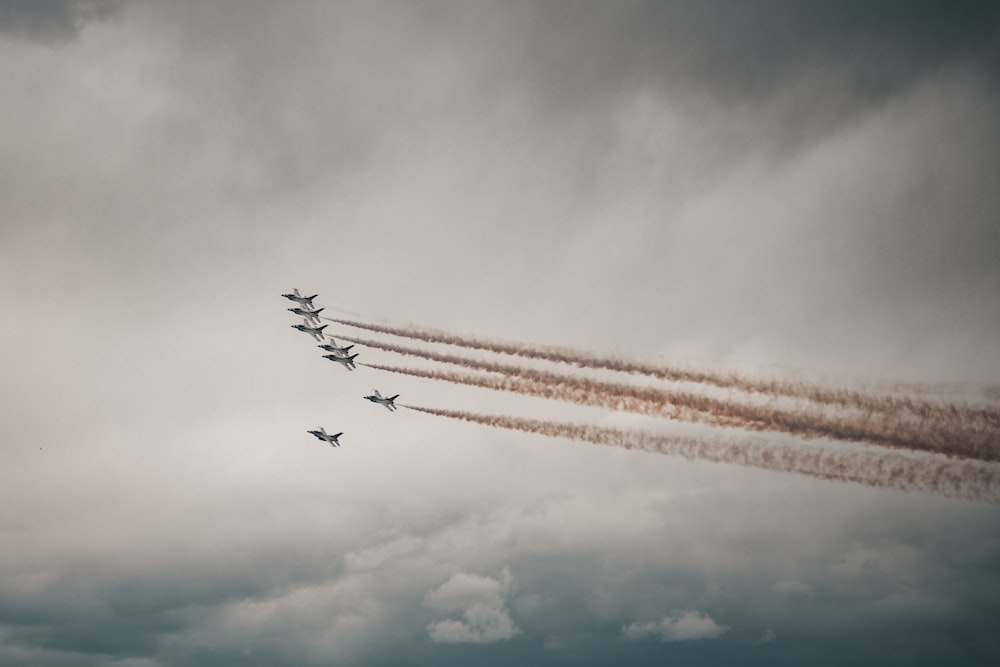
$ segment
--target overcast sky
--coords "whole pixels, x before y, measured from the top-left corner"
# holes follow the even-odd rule
[[[152,2],[0,0],[0,362],[0,665],[155,667],[198,665],[819,664],[998,664],[1000,656],[1000,507],[620,450],[460,423],[360,400],[374,387],[414,404],[621,425],[628,417],[359,369],[351,374],[322,358],[280,295],[296,287],[329,309],[477,335],[577,347],[643,359],[873,386],[900,381],[944,385],[961,398],[1000,384],[1000,11],[994,2]],[[335,450],[305,433],[318,427],[345,434]],[[358,360],[400,361],[363,350]]]

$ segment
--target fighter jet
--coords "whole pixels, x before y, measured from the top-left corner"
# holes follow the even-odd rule
[[[355,354],[350,356],[339,356],[335,354],[331,354],[329,355],[322,355],[328,359],[340,363],[348,370],[354,370],[355,368],[354,359],[359,355]]]
[[[319,324],[319,313],[326,309],[324,307],[317,310],[306,310],[297,307],[286,309],[295,314],[303,317],[308,320],[312,320]]]
[[[291,294],[282,294],[281,296],[296,302],[300,305],[309,308],[313,308],[312,300],[318,296],[318,293],[308,297],[302,297],[296,287]]]
[[[333,446],[339,447],[340,445],[338,438],[344,433],[342,432],[335,434],[327,434],[322,426],[319,431],[307,431],[309,433]]]
[[[381,404],[391,411],[395,411],[396,407],[393,401],[400,395],[398,394],[391,397],[383,397],[378,390],[373,390],[373,395],[363,397],[364,398],[375,403]]]
[[[353,348],[354,344],[343,347],[336,347],[335,345],[325,344],[317,346],[322,349],[341,357],[347,357],[349,353],[349,350]]]
[[[303,332],[311,334],[317,341],[324,341],[324,335],[322,330],[326,328],[329,325],[325,325],[317,327],[310,326],[308,320],[304,320],[303,324],[291,325],[292,328],[295,328]]]

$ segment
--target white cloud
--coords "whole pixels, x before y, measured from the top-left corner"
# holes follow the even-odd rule
[[[727,631],[729,627],[720,625],[714,620],[705,614],[695,611],[677,611],[657,622],[643,623],[633,623],[622,627],[623,636],[627,639],[641,639],[659,635],[663,642],[706,639],[719,637]]]
[[[512,578],[508,568],[504,568],[497,579],[472,574],[458,573],[425,597],[424,607],[442,611],[461,611],[462,620],[448,619],[435,622],[426,627],[430,638],[436,643],[467,643],[486,644],[509,639],[520,632],[513,622],[505,605],[506,596],[512,582]]]
[[[478,603],[464,610],[462,621],[449,619],[428,625],[428,632],[431,639],[439,643],[469,643],[486,644],[509,639],[519,633],[519,629],[515,626],[506,609],[502,606],[498,607],[488,603]]]

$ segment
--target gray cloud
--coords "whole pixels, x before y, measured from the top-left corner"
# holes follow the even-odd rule
[[[121,8],[124,0],[3,0],[0,4],[0,35],[14,36],[47,42],[63,42],[76,36],[86,23],[106,18]]]
[[[295,286],[320,292],[320,305],[476,334],[772,372],[947,383],[1000,383],[997,208],[996,10],[992,3],[759,3],[750,8],[691,3],[295,3],[5,4],[0,51],[0,213],[0,352],[7,381],[0,392],[0,664],[104,665],[525,664],[721,664],[882,664],[889,654],[916,664],[997,663],[996,508],[489,431],[360,404],[372,385],[430,405],[630,425],[629,417],[325,367],[277,296]],[[730,630],[711,641],[657,641],[681,626],[680,609]],[[345,446],[332,452],[303,432],[321,426],[345,431]],[[649,629],[651,641],[621,641],[631,625]]]
[[[25,582],[20,595],[4,590],[3,624],[18,631],[5,637],[8,646],[43,647],[77,657],[78,665],[110,655],[157,660],[164,664],[224,664],[241,659],[283,665],[369,662],[416,650],[426,638],[470,642],[505,639],[518,646],[546,642],[550,653],[565,657],[585,648],[592,665],[615,655],[615,640],[632,624],[632,635],[679,639],[710,627],[697,614],[677,613],[655,622],[635,622],[635,618],[662,618],[660,608],[697,609],[708,620],[724,619],[731,630],[717,639],[763,636],[765,624],[775,628],[791,656],[818,630],[836,636],[855,630],[891,611],[897,621],[880,627],[887,641],[905,641],[908,625],[923,617],[947,625],[957,593],[963,615],[979,614],[973,603],[991,608],[991,590],[974,591],[989,571],[994,544],[944,562],[935,553],[983,531],[993,513],[983,510],[977,524],[959,504],[932,498],[916,513],[906,496],[898,496],[894,511],[877,502],[879,494],[847,503],[835,487],[821,498],[830,505],[823,530],[812,529],[791,540],[783,528],[799,513],[789,506],[787,493],[740,494],[745,507],[733,512],[740,475],[719,479],[719,472],[692,466],[663,477],[668,466],[622,460],[545,497],[526,498],[522,505],[487,503],[468,514],[421,526],[415,516],[399,517],[410,527],[393,537],[366,529],[384,525],[363,509],[355,525],[344,525],[336,509],[332,524],[301,508],[250,524],[259,544],[227,541],[200,545],[197,557],[134,555],[116,550],[104,557],[104,569],[71,561],[60,568],[75,575],[48,584]],[[512,579],[503,569],[497,577],[454,572],[454,562],[486,572],[508,559],[519,576],[518,590],[529,590],[545,604],[540,613],[531,613],[531,605],[511,604],[522,616],[515,627],[505,601],[511,597]],[[815,596],[788,599],[782,576],[797,570],[816,584]],[[661,489],[651,495],[643,475],[683,491],[685,478],[702,480],[678,495]],[[707,483],[729,485],[733,493],[720,498],[690,493]],[[623,504],[617,485],[596,482],[606,476],[629,478],[634,486]],[[893,521],[910,537],[903,542],[887,541],[878,528]],[[754,521],[756,535],[740,537],[737,556],[727,535]],[[286,546],[274,552],[269,532],[281,526]],[[248,555],[219,562],[210,555],[220,548]],[[419,497],[411,482],[397,478],[397,494]],[[801,481],[799,504],[815,499],[816,490]],[[716,517],[716,529],[706,536],[699,521],[706,515]],[[446,513],[451,501],[439,498],[431,515]],[[770,546],[777,539],[786,545],[785,554],[774,554]],[[140,559],[145,565],[130,575],[125,572]],[[858,511],[872,514],[859,527]],[[344,518],[359,510],[345,503]],[[432,652],[427,661],[445,658]]]
[[[725,626],[719,625],[715,620],[700,612],[687,610],[688,611],[675,611],[658,621],[644,623],[634,622],[622,627],[622,634],[624,638],[634,640],[657,636],[663,642],[685,641],[716,638],[722,635],[729,629]]]
[[[506,606],[506,598],[512,583],[512,579],[509,569],[504,568],[497,579],[482,576],[458,573],[425,596],[423,604],[427,608],[447,612],[461,612],[461,620],[451,618],[433,622],[427,629],[429,637],[434,642],[452,644],[466,643],[473,644],[487,644],[510,639],[520,632],[511,619]]]

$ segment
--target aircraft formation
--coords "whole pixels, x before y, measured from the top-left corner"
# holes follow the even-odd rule
[[[302,323],[291,325],[291,327],[311,336],[321,344],[317,346],[327,353],[322,357],[343,366],[348,372],[357,369],[354,361],[359,354],[350,352],[354,345],[338,346],[335,340],[324,332],[328,325],[320,325],[320,314],[325,308],[316,308],[313,301],[319,295],[302,296],[296,287],[293,292],[280,295],[298,304],[287,310],[303,318]],[[396,411],[395,400],[399,395],[384,398],[378,390],[373,390],[373,394],[363,398],[386,407],[390,411]],[[322,426],[319,430],[309,430],[308,433],[335,447],[340,447],[339,438],[344,433],[328,434]]]
[[[354,371],[355,347],[424,360],[435,366],[407,367],[386,363],[359,362],[368,369],[574,404],[695,424],[716,430],[704,437],[647,429],[614,428],[589,423],[567,422],[394,403],[398,397],[375,392],[361,397],[392,412],[399,407],[422,413],[497,428],[708,461],[800,474],[817,478],[1000,503],[1000,393],[993,387],[976,388],[977,398],[950,391],[931,396],[924,385],[897,384],[890,392],[862,386],[839,386],[793,378],[770,377],[641,361],[570,348],[484,338],[425,327],[366,320],[361,316],[321,316],[313,296],[303,296],[298,291],[284,296],[297,304],[288,310],[304,319],[295,328],[315,338],[327,359]],[[339,334],[344,346],[330,339],[322,322],[412,341],[410,345],[347,333]],[[334,447],[343,433],[331,435],[322,429],[308,433]],[[457,350],[490,354],[492,359],[453,353]],[[631,375],[654,379],[656,384],[632,382]],[[595,377],[591,372],[617,373],[617,379]],[[782,434],[782,440],[766,438],[767,433]]]

